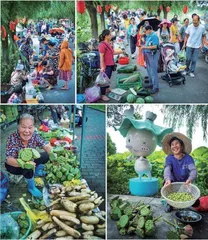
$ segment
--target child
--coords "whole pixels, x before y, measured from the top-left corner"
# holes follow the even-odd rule
[[[9,97],[8,103],[14,103],[16,104],[21,103],[23,102],[23,98],[22,93],[23,93],[23,89],[21,85],[18,85],[14,87],[13,93],[10,98]]]
[[[176,73],[180,71],[184,71],[186,69],[186,65],[182,65],[174,56],[174,50],[170,49],[167,49],[166,54],[167,55],[165,59],[166,62],[168,67],[171,72],[176,72]]]

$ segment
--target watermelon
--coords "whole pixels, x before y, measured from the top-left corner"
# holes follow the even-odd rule
[[[142,98],[137,98],[136,101],[136,103],[143,104],[141,103],[145,103],[144,99]]]
[[[136,100],[136,96],[133,94],[128,94],[127,98],[127,102],[130,103],[134,103]]]
[[[144,97],[146,98],[144,99],[146,103],[154,103],[154,99],[150,96],[146,96],[148,97]]]

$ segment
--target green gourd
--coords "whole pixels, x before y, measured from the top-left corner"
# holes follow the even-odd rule
[[[137,98],[136,101],[136,103],[142,104],[146,102],[145,101],[143,98]]]
[[[135,102],[137,97],[136,96],[132,94],[128,94],[127,97],[127,102],[130,103],[134,103]]]

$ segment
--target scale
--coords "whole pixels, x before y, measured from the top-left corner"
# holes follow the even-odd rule
[[[118,88],[116,88],[112,90],[108,95],[108,97],[117,101],[122,101],[120,100],[124,97],[127,92],[128,91]]]

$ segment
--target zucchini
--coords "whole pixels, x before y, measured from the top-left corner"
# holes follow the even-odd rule
[[[140,77],[140,74],[135,74],[133,75],[132,75],[124,79],[123,83],[131,83],[129,82],[133,83],[131,82],[137,82]]]

